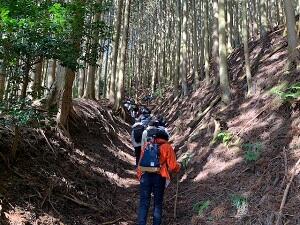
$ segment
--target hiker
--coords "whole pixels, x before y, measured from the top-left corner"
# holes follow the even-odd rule
[[[141,144],[143,147],[145,143],[148,142],[149,137],[151,137],[155,136],[155,137],[163,139],[167,141],[169,140],[170,136],[168,132],[165,127],[159,125],[163,125],[156,119],[152,119],[149,123],[145,130],[143,131]]]
[[[141,151],[141,147],[142,135],[145,128],[143,124],[140,122],[135,122],[133,126],[132,125],[131,139],[134,149],[136,160],[136,166],[137,168],[140,157]]]
[[[149,106],[152,100],[154,100],[154,96],[151,94],[146,95],[145,97],[143,97],[142,101],[146,102],[148,106]]]
[[[161,138],[154,137],[150,138],[150,133],[148,133],[148,141],[142,149],[141,155],[137,172],[138,177],[140,181],[140,198],[138,216],[138,225],[146,225],[147,221],[147,216],[150,204],[151,196],[152,192],[154,197],[153,216],[153,225],[160,225],[162,218],[162,209],[164,192],[166,185],[166,183],[170,181],[170,176],[169,172],[174,173],[179,172],[181,166],[176,160],[176,155],[173,148],[168,142],[168,141]]]
[[[151,120],[151,110],[147,109],[146,111],[143,107],[141,110],[141,114],[139,118],[136,119],[141,121],[141,123],[145,126],[143,127],[147,127],[149,123]]]

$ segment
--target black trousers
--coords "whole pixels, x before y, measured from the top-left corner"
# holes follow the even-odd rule
[[[139,161],[141,153],[141,146],[137,147],[134,147],[135,151],[136,162],[136,166],[138,166]]]

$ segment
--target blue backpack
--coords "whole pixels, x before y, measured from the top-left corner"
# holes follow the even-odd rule
[[[144,153],[140,160],[140,161],[139,165],[142,172],[156,173],[160,171],[160,148],[159,144],[155,143],[153,140],[149,142],[148,143],[144,151]]]

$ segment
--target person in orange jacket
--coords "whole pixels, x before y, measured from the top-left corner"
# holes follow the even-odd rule
[[[159,156],[160,168],[158,168],[158,171],[152,172],[154,171],[149,172],[143,171],[143,169],[139,164],[137,171],[137,175],[140,181],[140,197],[138,217],[138,225],[146,225],[147,221],[147,217],[150,204],[151,196],[152,192],[154,196],[153,221],[153,225],[160,225],[162,220],[162,209],[164,192],[166,185],[170,180],[170,173],[176,173],[180,171],[181,166],[176,160],[176,155],[174,150],[170,143],[166,140],[159,138],[155,138],[153,142],[159,145]],[[145,152],[145,149],[149,143],[145,143],[142,149],[140,162]]]

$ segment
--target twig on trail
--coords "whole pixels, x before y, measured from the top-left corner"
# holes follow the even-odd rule
[[[71,195],[73,197],[71,197],[64,195],[63,196],[63,197],[79,205],[84,207],[89,208],[98,212],[102,213],[102,211],[98,208],[97,207],[84,202]]]
[[[288,175],[288,172],[287,159],[286,149],[284,147],[283,151],[284,161],[284,166],[285,170],[284,177],[281,184],[281,187],[283,187],[283,185]]]
[[[53,187],[52,183],[51,183],[43,199],[41,204],[41,208],[42,208],[47,198],[50,198],[51,193],[53,189]]]
[[[276,225],[279,225],[281,221],[282,214],[283,208],[287,199],[287,197],[289,190],[294,178],[299,172],[298,167],[300,163],[300,158],[295,165],[293,169],[293,170],[290,180],[285,189],[283,197],[281,202],[280,209],[279,208],[278,216],[276,221]]]
[[[173,214],[174,218],[175,220],[177,216],[177,208],[178,196],[179,184],[179,180],[178,175],[177,173],[176,180],[176,192],[175,196],[174,209],[174,216]]]
[[[55,154],[55,150],[54,149],[50,143],[43,130],[42,129],[38,129],[39,132],[41,133],[45,140],[47,144],[54,154]]]
[[[102,223],[99,225],[105,225],[114,224],[122,219],[123,218],[118,218],[118,219],[111,221]]]

